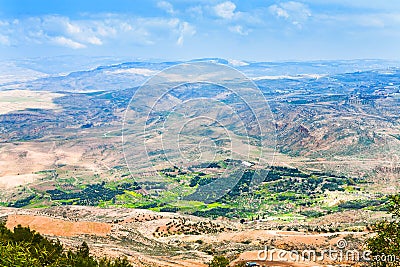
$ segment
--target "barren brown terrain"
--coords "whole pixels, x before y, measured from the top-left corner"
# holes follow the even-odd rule
[[[280,222],[261,222],[244,225],[227,220],[215,220],[211,221],[207,219],[170,213],[159,213],[146,210],[124,209],[103,209],[91,207],[71,206],[73,207],[58,207],[28,210],[9,208],[0,208],[0,215],[6,222],[6,226],[11,229],[18,225],[27,226],[51,238],[57,238],[68,247],[75,247],[85,239],[94,255],[126,256],[136,266],[161,266],[178,267],[182,266],[205,267],[211,258],[207,251],[219,251],[229,255],[232,267],[241,262],[253,261],[265,266],[293,266],[297,267],[320,266],[326,266],[333,263],[328,260],[320,262],[313,262],[308,259],[302,259],[294,261],[287,254],[293,250],[300,251],[310,249],[320,250],[330,247],[336,247],[338,240],[347,240],[349,249],[363,249],[362,241],[370,235],[369,231],[354,232],[318,233],[275,230],[264,229],[277,226]],[[182,223],[189,225],[215,225],[230,229],[223,232],[191,234],[174,232],[168,225]],[[261,261],[258,257],[259,252],[267,248],[286,252],[286,259]],[[360,214],[356,215],[343,214],[340,218],[342,223],[352,222],[350,217],[364,217]],[[167,226],[170,234],[159,238],[155,233],[161,228],[166,229]],[[309,223],[318,225],[323,219]],[[329,221],[329,216],[324,219]]]
[[[62,96],[62,94],[50,92],[37,91],[23,90],[11,90],[9,91],[0,91],[0,114],[4,114],[17,111],[22,110],[29,108],[36,109],[40,108],[51,109],[59,109],[60,107],[53,103],[53,99]]]
[[[81,221],[73,222],[50,218],[43,216],[21,215],[16,214],[14,215],[10,215],[8,216],[6,225],[10,230],[19,225],[25,227],[29,227],[34,230],[45,235],[65,237],[71,237],[75,236],[84,235],[105,236],[111,233],[111,225],[106,223],[94,222],[85,222]]]

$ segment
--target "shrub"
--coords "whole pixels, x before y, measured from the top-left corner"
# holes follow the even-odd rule
[[[93,267],[131,267],[132,265],[128,262],[126,258],[118,258],[113,260],[104,258],[99,261],[90,255],[89,247],[86,242],[83,242],[81,246],[77,248],[76,252],[70,251],[65,251],[59,241],[51,241],[26,227],[21,227],[20,225],[14,228],[14,232],[12,232],[6,228],[4,224],[0,224],[0,266],[9,267],[7,266],[34,267],[38,267],[47,266],[51,267],[66,266]]]
[[[229,261],[226,257],[222,256],[214,256],[214,257],[210,263],[209,262],[209,267],[225,267],[229,266]]]
[[[375,267],[389,267],[400,266],[400,194],[389,197],[391,198],[388,207],[389,212],[392,213],[393,220],[386,220],[376,223],[373,227],[376,233],[375,236],[367,240],[367,245],[372,255],[371,259],[372,259],[371,265]],[[379,257],[383,256],[386,258],[390,257],[392,259],[389,261],[381,261]]]

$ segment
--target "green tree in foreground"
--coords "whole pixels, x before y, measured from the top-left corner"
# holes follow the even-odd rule
[[[229,266],[229,260],[223,256],[214,256],[212,260],[209,264],[209,267],[225,267]]]
[[[390,196],[390,202],[388,206],[389,211],[392,215],[392,220],[386,220],[376,223],[374,227],[374,231],[377,232],[375,236],[367,240],[368,249],[372,252],[372,257],[371,266],[378,267],[396,267],[400,266],[400,194]]]
[[[65,251],[59,241],[51,241],[28,228],[19,226],[14,228],[13,232],[6,228],[4,224],[0,224],[0,266],[5,267],[41,267],[45,266],[54,267],[132,267],[126,258],[118,258],[113,260],[106,258],[98,260],[91,256],[88,245],[84,241],[76,252],[70,251]]]

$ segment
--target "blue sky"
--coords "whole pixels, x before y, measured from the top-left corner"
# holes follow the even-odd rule
[[[207,57],[217,57],[233,59],[265,61],[284,60],[348,59],[372,58],[393,59],[400,60],[400,1],[396,0],[346,0],[301,0],[295,1],[273,0],[238,1],[196,0],[191,1],[183,0],[165,1],[111,0],[0,0],[0,58],[12,58],[69,55],[102,56],[123,56],[140,58],[179,59],[187,59]]]

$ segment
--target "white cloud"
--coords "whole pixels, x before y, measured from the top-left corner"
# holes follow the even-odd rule
[[[182,46],[184,41],[184,36],[183,35],[179,36],[179,37],[176,43],[178,44],[176,45]]]
[[[215,14],[220,17],[224,19],[231,19],[235,16],[235,12],[236,6],[233,2],[227,1],[214,6],[214,8]]]
[[[196,32],[194,26],[177,18],[165,18],[159,17],[147,18],[134,18],[118,14],[102,14],[83,19],[73,19],[63,16],[54,16],[32,17],[21,19],[17,22],[10,20],[1,21],[0,26],[0,45],[13,45],[17,46],[23,44],[45,44],[58,45],[75,49],[83,48],[93,46],[100,46],[112,43],[116,40],[120,43],[143,45],[151,45],[161,41],[165,42],[170,41],[182,46],[185,37],[194,35]]]
[[[9,46],[11,44],[10,41],[10,40],[7,34],[9,34],[9,30],[8,29],[10,25],[10,22],[6,21],[0,20],[0,44],[2,45]]]
[[[315,17],[321,22],[326,24],[343,25],[347,25],[347,28],[354,27],[375,28],[381,29],[386,28],[392,28],[398,32],[400,25],[400,13],[368,13],[364,14],[336,14],[334,15],[320,14]]]
[[[312,5],[313,4],[321,5],[321,4],[329,6],[338,6],[346,9],[357,10],[357,9],[364,10],[375,10],[375,12],[387,12],[400,11],[400,6],[398,0],[387,0],[383,1],[369,0],[354,0],[350,1],[346,0],[323,0],[325,1],[317,0],[302,0],[302,2]]]
[[[294,25],[300,28],[301,28],[304,23],[308,20],[308,18],[312,16],[311,10],[305,4],[298,2],[292,1],[288,1],[290,2],[285,2],[278,4],[272,5],[269,7],[269,11],[274,15],[279,18],[285,19],[286,20],[290,22]]]
[[[0,44],[7,46],[11,45],[10,44],[10,41],[8,37],[4,35],[0,34]]]
[[[160,1],[157,3],[157,7],[164,10],[165,11],[170,14],[174,14],[175,12],[172,4],[166,1]]]
[[[294,17],[306,19],[312,15],[310,9],[304,4],[299,2],[289,1],[291,2],[282,3],[281,6],[290,14]]]
[[[79,26],[71,24],[72,23],[66,22],[66,28],[67,32],[69,32],[71,34],[78,34],[82,32],[81,28]]]
[[[249,34],[250,30],[246,29],[241,25],[237,25],[229,27],[229,30],[232,32],[245,36]]]
[[[287,11],[280,7],[276,5],[273,5],[269,7],[270,11],[275,15],[278,17],[281,17],[287,19],[289,18],[289,13],[288,15]]]
[[[203,15],[203,10],[202,6],[195,6],[188,8],[186,11],[186,13],[193,17],[197,17],[196,18],[204,16]]]
[[[65,29],[65,35],[73,39],[87,44],[98,45],[103,45],[101,38],[112,34],[112,31],[107,31],[107,28],[97,22],[91,21],[78,21],[70,22],[68,18],[68,20],[63,22],[62,24]]]
[[[58,36],[53,38],[52,37],[52,41],[57,44],[68,47],[73,49],[77,49],[86,48],[86,45],[76,42],[63,36]]]
[[[182,46],[184,41],[184,37],[187,36],[193,36],[196,32],[194,27],[192,26],[187,22],[184,22],[180,24],[180,34],[177,41],[177,45],[178,45]]]
[[[7,21],[0,20],[0,27],[4,26],[8,26],[10,23]]]

